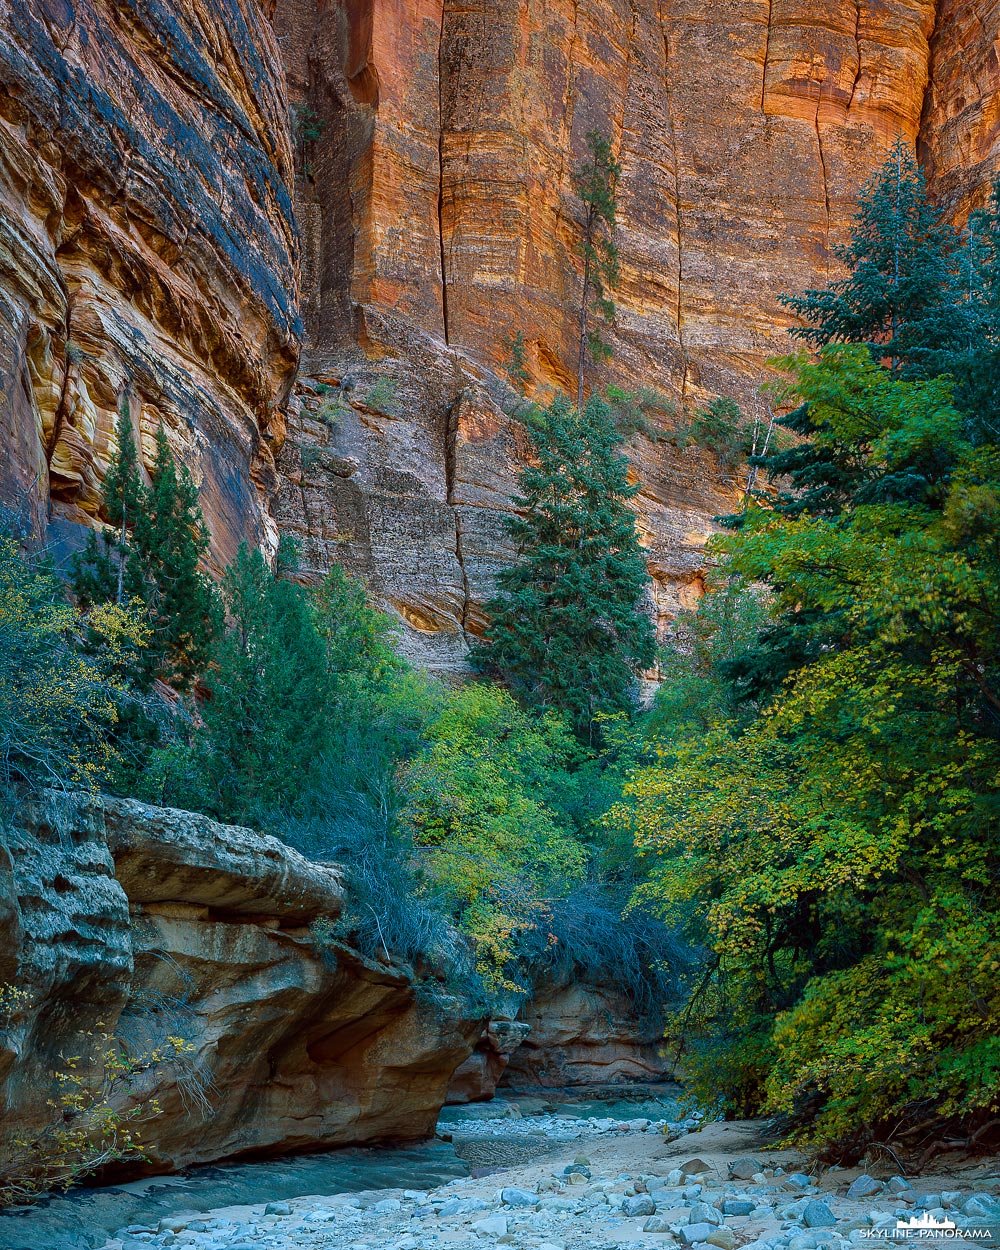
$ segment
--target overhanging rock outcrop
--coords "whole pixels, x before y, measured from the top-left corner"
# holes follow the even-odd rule
[[[386,1140],[414,1140],[431,1135],[452,1074],[471,1052],[484,1021],[468,1018],[462,1004],[418,992],[407,970],[369,962],[348,948],[316,938],[312,923],[337,919],[345,891],[337,867],[312,863],[275,839],[187,813],[126,801],[50,792],[21,810],[0,854],[0,981],[24,990],[28,997],[0,1023],[0,1122],[27,1130],[43,1128],[61,1054],[92,1054],[96,1039],[109,1032],[142,1054],[179,1035],[195,1047],[183,1060],[148,1072],[131,1094],[157,1098],[163,1110],[142,1131],[152,1171],[230,1157]]]

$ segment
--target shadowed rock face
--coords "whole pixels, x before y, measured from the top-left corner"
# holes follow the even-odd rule
[[[673,1077],[675,1065],[664,1044],[662,1026],[655,1020],[640,1021],[633,1007],[619,998],[611,987],[580,984],[540,987],[521,1013],[521,1021],[530,1028],[520,1046],[510,1054],[500,1084],[515,1088],[540,1087],[559,1088],[573,1086],[655,1082]]]
[[[292,163],[284,85],[277,43],[257,0],[153,0],[140,6],[103,0],[1,0],[0,13],[0,417],[4,451],[0,491],[8,502],[22,492],[30,496],[36,526],[48,518],[91,523],[99,508],[100,483],[111,452],[116,413],[126,403],[149,460],[156,428],[162,420],[175,453],[188,464],[200,486],[216,563],[232,555],[240,538],[269,539],[264,498],[274,485],[271,443],[281,439],[280,405],[291,383],[298,347],[297,241],[289,188]]]
[[[0,858],[0,982],[16,984],[29,998],[0,1023],[0,1122],[28,1130],[46,1125],[60,1054],[93,1054],[94,1034],[112,1033],[142,1054],[179,1035],[194,1045],[190,1057],[145,1076],[133,1092],[158,1099],[164,1112],[144,1126],[143,1137],[154,1172],[239,1155],[388,1140],[416,1140],[431,1134],[453,1072],[470,1054],[485,1022],[466,1018],[460,1003],[419,997],[404,970],[365,961],[346,947],[318,948],[308,927],[316,918],[336,919],[344,900],[339,870],[311,862],[277,840],[190,814],[127,802],[52,794],[22,812],[10,840],[14,856]]]
[[[159,420],[200,483],[217,565],[242,537],[272,545],[279,527],[303,537],[309,570],[318,575],[336,558],[367,577],[377,598],[400,615],[412,656],[441,670],[461,671],[496,570],[510,554],[502,524],[525,443],[490,376],[512,331],[521,330],[538,390],[571,383],[580,282],[579,211],[571,181],[592,127],[609,132],[622,166],[617,234],[622,269],[609,363],[590,371],[589,383],[655,387],[680,405],[732,393],[750,409],[770,356],[787,348],[788,315],[777,296],[833,278],[858,189],[898,133],[916,142],[941,202],[961,220],[998,164],[999,18],[990,7],[953,0],[741,0],[710,6],[690,0],[269,0],[154,0],[138,8],[111,0],[0,0],[0,440],[0,498],[27,495],[37,528],[51,512],[53,537],[73,541],[71,522],[94,521],[116,411],[124,397],[148,453]],[[628,446],[641,492],[635,502],[661,625],[702,592],[703,541],[742,488],[709,454],[636,435]],[[318,382],[349,384],[336,421],[319,420]],[[302,315],[307,367],[291,395]],[[382,378],[393,382],[393,399],[366,400]],[[293,433],[275,471],[287,421]]]

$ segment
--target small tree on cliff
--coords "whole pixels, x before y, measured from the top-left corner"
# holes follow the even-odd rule
[[[152,631],[148,645],[137,654],[134,677],[147,686],[157,677],[180,689],[186,689],[205,666],[217,616],[217,596],[210,580],[197,567],[208,549],[208,535],[198,503],[197,489],[185,465],[178,471],[161,425],[156,436],[156,451],[149,487],[143,479],[126,399],[122,401],[116,428],[118,445],[105,479],[103,500],[105,517],[113,528],[89,535],[85,551],[75,560],[71,573],[73,590],[82,607],[104,603],[122,604],[138,600],[145,604]]]
[[[583,410],[585,364],[588,346],[595,361],[605,357],[611,352],[597,328],[591,328],[591,313],[598,315],[609,325],[613,320],[614,306],[610,293],[617,285],[619,278],[618,252],[614,239],[617,184],[622,167],[613,159],[610,142],[596,130],[587,135],[588,156],[573,172],[574,188],[584,207],[584,225],[580,248],[584,266],[579,316],[579,337],[577,383],[577,408]]]
[[[562,712],[582,739],[591,737],[596,714],[634,707],[638,671],[654,662],[656,636],[641,601],[650,579],[627,502],[638,490],[627,481],[628,464],[610,408],[605,401],[593,396],[581,413],[564,396],[557,396],[546,411],[536,410],[527,423],[535,461],[519,475],[523,496],[513,500],[521,513],[508,521],[508,530],[516,543],[520,561],[498,574],[498,595],[486,606],[491,619],[483,645],[473,650],[473,663],[503,680],[526,706]]]

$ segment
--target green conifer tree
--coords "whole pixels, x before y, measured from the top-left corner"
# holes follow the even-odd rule
[[[203,715],[206,728],[202,741],[203,767],[213,812],[230,820],[259,821],[290,810],[315,779],[315,771],[331,740],[326,696],[330,686],[327,651],[305,588],[273,573],[260,552],[243,543],[224,577],[222,590],[228,626],[215,645],[215,662]]]
[[[948,294],[950,340],[945,349],[932,354],[929,364],[934,373],[950,374],[955,380],[955,403],[967,416],[969,438],[976,443],[1000,441],[1000,181],[999,177],[993,184],[987,204],[971,213],[955,259]]]
[[[573,171],[574,188],[584,207],[584,225],[580,247],[584,268],[579,314],[579,336],[577,382],[577,408],[583,410],[586,355],[588,347],[597,361],[611,353],[597,328],[592,328],[591,314],[596,313],[609,325],[614,318],[614,304],[611,293],[619,281],[618,251],[614,240],[617,184],[622,167],[614,160],[608,139],[595,130],[587,135],[588,157]]]
[[[134,532],[135,541],[147,564],[150,593],[146,599],[154,630],[151,651],[155,653],[158,670],[155,675],[183,690],[205,669],[218,615],[218,596],[211,581],[198,567],[208,549],[209,537],[198,502],[198,492],[186,465],[178,471],[161,424],[156,434],[156,448],[147,510],[137,521]]]
[[[783,299],[808,322],[791,332],[816,347],[836,342],[866,344],[875,361],[882,361],[899,378],[916,379],[940,373],[964,324],[954,296],[953,262],[956,240],[929,201],[924,175],[901,137],[861,193],[849,244],[835,251],[849,273],[828,287]],[[835,516],[854,502],[876,498],[919,497],[925,483],[902,466],[890,475],[868,455],[867,439],[831,435],[822,402],[801,405],[775,423],[799,436],[792,444],[753,461],[773,479],[788,484],[778,495],[777,510],[787,516]],[[864,394],[838,396],[860,410],[866,405]],[[741,518],[733,517],[728,522],[738,526]]]
[[[521,513],[507,523],[520,559],[498,576],[498,594],[486,607],[491,619],[483,645],[475,649],[472,660],[482,669],[500,677],[525,705],[564,713],[580,737],[591,737],[596,713],[631,709],[634,705],[638,672],[655,660],[655,634],[641,602],[650,580],[628,502],[638,491],[628,480],[628,465],[609,405],[593,396],[581,413],[559,395],[545,412],[536,412],[528,426],[535,460],[520,473],[522,496],[514,501]]]
[[[784,302],[808,322],[791,332],[816,346],[831,342],[868,343],[876,359],[887,360],[891,369],[905,378],[927,376],[928,354],[944,345],[953,331],[946,294],[949,283],[949,257],[954,248],[954,236],[929,201],[924,175],[907,144],[899,137],[884,163],[861,191],[849,245],[835,249],[836,256],[847,266],[848,274],[825,289],[808,290],[802,295],[784,297]]]
[[[209,579],[197,567],[208,548],[208,535],[197,500],[197,490],[186,467],[177,470],[162,427],[158,429],[151,487],[144,484],[126,398],[122,401],[116,427],[117,446],[105,478],[103,500],[105,516],[111,528],[89,535],[85,550],[75,559],[70,571],[73,590],[82,607],[108,602],[121,603],[140,601],[145,604],[152,627],[150,643],[134,656],[133,680],[147,688],[156,677],[183,691],[205,667],[217,613],[217,596]]]

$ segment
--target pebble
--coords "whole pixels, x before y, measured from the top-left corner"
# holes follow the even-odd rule
[[[836,1225],[836,1220],[829,1206],[824,1202],[817,1200],[812,1200],[806,1206],[803,1213],[803,1222],[810,1228],[830,1227]]]
[[[693,1245],[707,1241],[715,1226],[707,1223],[701,1223],[684,1225],[677,1231],[682,1242],[687,1245]]]
[[[716,1226],[722,1225],[724,1215],[715,1207],[705,1202],[695,1202],[690,1209],[689,1224],[695,1224],[706,1223]]]
[[[509,1187],[503,1189],[500,1194],[501,1201],[506,1205],[512,1207],[534,1207],[538,1200],[536,1195],[522,1189]]]

